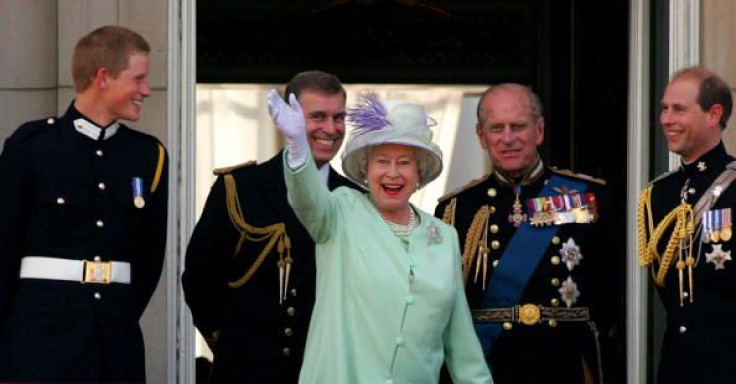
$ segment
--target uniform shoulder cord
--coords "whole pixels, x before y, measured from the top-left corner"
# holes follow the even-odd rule
[[[274,224],[264,227],[255,227],[245,222],[237,191],[236,183],[232,174],[224,174],[224,180],[226,191],[226,198],[228,213],[231,221],[234,226],[241,234],[232,256],[235,257],[240,251],[245,241],[256,242],[268,241],[254,262],[244,275],[236,281],[227,283],[232,290],[243,286],[255,273],[276,244],[279,257],[278,265],[279,269],[279,279],[280,283],[279,296],[280,304],[285,299],[288,288],[290,271],[293,260],[290,253],[291,247],[290,239],[286,233],[284,222]]]
[[[664,280],[673,259],[676,250],[689,249],[692,253],[692,248],[694,228],[693,212],[691,204],[683,202],[665,216],[655,228],[651,210],[651,186],[642,191],[640,197],[637,212],[639,263],[642,267],[650,266],[655,283],[660,286],[664,286]],[[674,226],[661,260],[657,252],[657,246],[663,235],[674,222]],[[682,271],[686,265],[692,267],[692,255],[688,255],[686,261],[679,260],[677,264],[678,270]],[[655,273],[655,262],[659,262],[659,267]],[[647,234],[651,234],[651,238],[647,239]]]

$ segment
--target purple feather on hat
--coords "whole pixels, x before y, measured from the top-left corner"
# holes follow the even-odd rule
[[[354,135],[360,135],[371,131],[380,130],[391,124],[387,116],[388,112],[383,104],[379,101],[377,96],[371,92],[366,92],[361,95],[356,107],[348,109],[347,119],[354,125],[353,132]]]

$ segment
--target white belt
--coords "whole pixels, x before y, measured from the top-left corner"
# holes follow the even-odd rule
[[[117,283],[130,284],[130,280],[131,272],[130,263],[113,261],[106,262],[100,261],[76,260],[36,256],[26,256],[21,259],[20,278],[45,279],[54,280],[75,281],[83,283],[89,283],[102,284]]]

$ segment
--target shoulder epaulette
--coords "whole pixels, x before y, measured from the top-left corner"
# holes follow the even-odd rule
[[[656,177],[648,183],[648,185],[652,185],[655,183],[668,177],[679,171],[679,169],[680,168],[665,172]]]
[[[18,128],[13,132],[12,137],[17,140],[22,141],[30,138],[41,132],[47,131],[45,129],[51,128],[57,124],[58,120],[57,116],[52,116],[41,120],[37,120],[25,123]]]
[[[487,174],[485,174],[479,178],[472,180],[468,183],[442,196],[438,200],[438,204],[461,193],[485,181],[490,175],[490,173]]]
[[[572,178],[579,179],[586,181],[593,182],[598,184],[605,185],[606,181],[603,179],[597,178],[581,173],[577,173],[567,169],[559,169],[551,166],[550,170],[558,174]]]
[[[226,174],[238,169],[245,168],[257,165],[257,161],[253,160],[247,162],[231,166],[219,168],[214,169],[213,172],[214,175],[221,175]]]

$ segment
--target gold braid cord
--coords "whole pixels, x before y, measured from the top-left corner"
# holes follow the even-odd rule
[[[664,287],[664,280],[675,255],[675,251],[687,247],[692,247],[692,235],[694,231],[694,220],[692,206],[684,202],[679,205],[666,215],[658,225],[654,227],[651,209],[651,186],[641,193],[637,213],[639,262],[642,267],[650,266],[656,284]],[[665,232],[675,223],[661,259],[657,251],[657,246]],[[658,261],[659,265],[655,275],[654,270]],[[652,236],[647,240],[647,234]]]
[[[489,210],[487,205],[483,205],[476,213],[467,232],[463,249],[462,264],[464,280],[467,282],[468,274],[475,259],[478,255],[482,247],[485,248],[487,244],[480,244],[480,239],[484,232],[484,228],[486,228],[489,217]]]
[[[455,212],[456,208],[457,198],[453,198],[444,209],[443,216],[442,220],[446,223],[450,225],[454,226],[455,220]]]
[[[262,228],[253,226],[245,222],[237,192],[235,181],[231,174],[225,174],[224,179],[226,190],[227,208],[231,221],[235,227],[241,234],[241,236],[233,253],[233,257],[239,253],[245,241],[257,242],[268,241],[253,264],[243,276],[236,281],[228,283],[229,287],[234,289],[243,286],[254,274],[264,261],[266,257],[272,250],[277,243],[278,245],[277,249],[279,253],[279,263],[284,263],[284,253],[286,250],[288,257],[286,262],[291,263],[290,250],[291,246],[290,241],[286,232],[284,223],[277,223]]]

